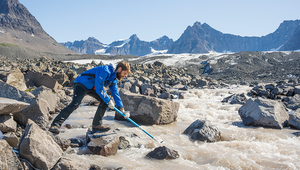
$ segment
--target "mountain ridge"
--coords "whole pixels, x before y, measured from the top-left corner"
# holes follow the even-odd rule
[[[0,0],[0,42],[5,43],[15,44],[19,46],[29,48],[41,52],[67,53],[76,53],[67,48],[58,43],[58,42],[49,35],[44,30],[41,25],[36,19],[28,10],[28,9],[17,0]]]
[[[213,28],[206,23],[201,24],[201,23],[197,21],[191,26],[187,26],[187,27],[179,38],[175,41],[166,36],[164,36],[156,40],[149,42],[143,41],[138,38],[136,34],[134,34],[130,37],[130,41],[125,42],[125,40],[115,41],[107,45],[109,48],[101,48],[101,54],[118,55],[136,55],[141,56],[148,55],[154,52],[174,54],[189,53],[209,53],[210,51],[221,52],[230,52],[253,51],[277,51],[300,50],[300,44],[299,35],[295,33],[300,27],[300,20],[284,20],[275,31],[264,36],[241,36],[232,34],[224,33]],[[164,42],[168,44],[163,46]],[[97,51],[96,48],[93,52]]]

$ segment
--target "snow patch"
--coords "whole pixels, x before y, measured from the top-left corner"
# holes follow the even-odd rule
[[[120,41],[124,41],[123,44],[122,44],[118,46],[114,46],[118,48],[125,46],[124,45],[128,43],[129,43],[131,39],[128,39],[124,40],[117,40]]]
[[[5,33],[5,31],[4,30],[0,30],[0,33]]]

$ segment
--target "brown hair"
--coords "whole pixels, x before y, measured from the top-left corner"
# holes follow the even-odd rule
[[[122,69],[122,70],[127,71],[129,76],[130,73],[131,75],[130,66],[127,62],[123,61],[122,61],[118,63],[116,68],[117,70],[120,66]]]

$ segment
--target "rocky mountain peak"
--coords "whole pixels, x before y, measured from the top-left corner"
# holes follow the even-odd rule
[[[31,13],[30,13],[26,7],[21,4],[18,0],[0,0],[0,27],[5,28],[17,30],[21,31],[25,31],[26,33],[33,34],[37,34],[46,33],[40,24]]]
[[[25,47],[41,52],[64,53],[74,53],[74,52],[66,48],[58,43],[50,36],[44,31],[40,23],[36,19],[28,10],[28,9],[17,0],[0,0],[0,43],[6,43],[15,44],[21,47]]]

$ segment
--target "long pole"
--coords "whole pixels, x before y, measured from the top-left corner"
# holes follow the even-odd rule
[[[129,118],[126,119],[129,121],[144,132],[149,136],[156,141],[160,143],[164,142],[163,141],[159,141],[146,131],[142,128],[136,123],[131,119]],[[120,110],[115,107],[114,108],[115,112],[116,111],[124,117],[125,117],[125,113],[124,115]]]

